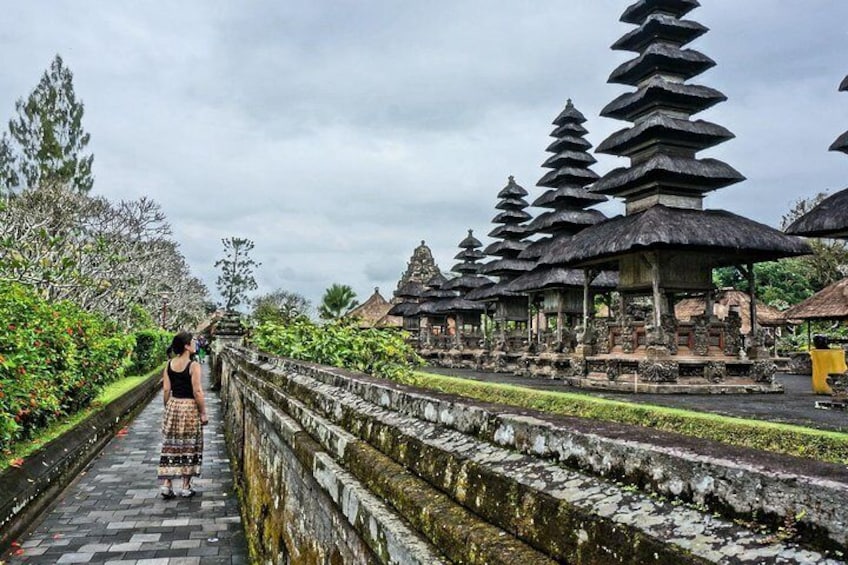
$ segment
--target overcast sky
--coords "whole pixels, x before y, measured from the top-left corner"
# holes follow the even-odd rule
[[[13,116],[15,100],[28,94],[57,52],[74,73],[75,92],[85,103],[84,127],[91,133],[96,192],[112,199],[135,199],[147,194],[162,204],[192,268],[216,296],[214,262],[221,254],[221,238],[239,236],[255,240],[260,292],[284,287],[318,302],[324,289],[335,282],[351,285],[363,301],[378,285],[388,298],[418,242],[426,239],[443,271],[452,267],[457,244],[470,228],[487,244],[497,194],[510,174],[536,198],[552,121],[570,97],[587,118],[588,139],[595,145],[627,123],[599,117],[600,109],[627,88],[605,82],[613,68],[633,55],[609,50],[609,45],[633,27],[617,21],[628,0],[230,0],[131,1],[105,0],[4,0],[0,34],[0,124]],[[709,196],[707,207],[727,209],[776,227],[794,200],[848,187],[848,158],[826,149],[848,126],[848,94],[836,90],[848,71],[848,2],[842,0],[701,0],[703,7],[687,16],[712,30],[692,45],[719,64],[693,81],[722,90],[730,100],[698,116],[733,130],[738,138],[699,155],[723,159],[749,179]],[[626,160],[599,156],[598,174],[626,164]],[[622,214],[623,206],[618,201],[601,207],[609,215]]]

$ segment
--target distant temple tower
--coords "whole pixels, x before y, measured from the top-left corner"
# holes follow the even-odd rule
[[[441,274],[430,249],[423,239],[420,245],[415,249],[408,263],[406,271],[402,275],[394,294],[396,298],[402,296],[398,293],[403,291],[405,287],[407,291],[412,286],[419,285],[422,289],[426,282],[436,275]],[[411,286],[407,283],[417,283]]]

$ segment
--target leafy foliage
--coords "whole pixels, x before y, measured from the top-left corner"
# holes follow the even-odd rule
[[[322,298],[322,303],[319,309],[319,314],[322,319],[329,320],[336,320],[340,318],[345,314],[358,305],[356,298],[356,294],[350,286],[335,283],[326,290]]]
[[[388,378],[395,378],[411,374],[413,367],[422,365],[423,361],[406,342],[404,334],[378,329],[360,330],[345,322],[334,322],[319,327],[303,317],[285,325],[268,322],[261,324],[253,334],[253,342],[259,349],[275,355],[353,370]]]
[[[257,284],[253,275],[253,270],[260,265],[248,256],[254,247],[254,241],[242,238],[232,237],[222,240],[224,248],[224,258],[217,260],[214,266],[221,269],[221,273],[216,281],[219,291],[225,300],[225,310],[230,310],[247,301],[247,292],[257,289]]]
[[[760,301],[780,309],[785,309],[806,299],[816,292],[808,273],[808,268],[802,259],[791,258],[770,262],[759,263],[754,266],[756,285],[756,293]],[[722,288],[732,287],[747,292],[749,287],[747,278],[741,275],[738,270],[732,267],[714,269],[714,281],[717,287]]]
[[[309,300],[297,293],[280,289],[261,296],[253,300],[253,308],[252,317],[256,323],[273,322],[286,325],[301,317],[309,317],[311,309],[311,304]]]
[[[131,364],[128,370],[129,374],[136,375],[147,373],[163,363],[167,360],[167,349],[170,344],[172,338],[172,334],[163,330],[153,329],[137,331],[134,335],[135,343],[132,351]]]
[[[76,191],[63,184],[50,183],[34,188],[26,188],[18,194],[0,200],[0,278],[35,287],[43,297],[50,300],[71,299],[86,310],[99,312],[128,328],[149,327],[148,319],[158,319],[163,295],[168,296],[167,327],[190,325],[203,317],[207,290],[200,280],[191,276],[187,263],[170,237],[171,230],[158,204],[146,198],[114,204],[105,199]]]
[[[25,438],[54,420],[88,405],[104,386],[123,375],[130,365],[130,355],[134,342],[133,336],[119,331],[115,326],[67,301],[47,302],[29,287],[0,280],[0,317],[3,321],[0,331],[0,449],[5,449],[11,442]]]
[[[49,183],[67,184],[80,192],[89,192],[93,185],[92,167],[94,156],[83,154],[90,141],[90,135],[82,129],[83,103],[76,98],[73,85],[73,73],[65,66],[61,57],[57,54],[49,68],[26,100],[20,99],[16,102],[17,118],[9,122],[9,130],[18,150],[14,157],[4,156],[4,151],[0,147],[0,171],[12,167],[15,173],[13,181],[23,180],[27,188]],[[9,175],[4,175],[4,182],[10,182]]]

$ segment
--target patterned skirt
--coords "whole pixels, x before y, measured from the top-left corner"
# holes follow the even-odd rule
[[[196,402],[193,398],[170,398],[166,406],[162,429],[163,441],[158,468],[158,479],[172,479],[185,476],[200,476],[202,460],[203,444],[203,436],[200,416]]]

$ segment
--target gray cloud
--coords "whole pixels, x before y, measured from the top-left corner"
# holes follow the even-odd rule
[[[532,2],[343,0],[278,2],[270,0],[106,3],[92,0],[58,0],[48,3],[20,2],[7,5],[0,28],[0,46],[6,63],[0,89],[0,118],[11,117],[16,99],[27,94],[57,51],[75,73],[76,92],[86,103],[85,127],[92,133],[97,192],[118,199],[150,195],[162,204],[194,270],[213,288],[221,238],[237,235],[254,239],[262,291],[284,286],[316,301],[333,281],[352,285],[363,298],[376,286],[390,292],[417,242],[426,238],[443,270],[451,266],[456,247],[469,227],[485,242],[498,193],[511,173],[535,197],[552,121],[570,96],[588,118],[589,140],[596,144],[626,124],[598,117],[601,108],[625,89],[605,82],[611,70],[629,56],[608,49],[630,27],[617,21],[627,2],[536,0]],[[747,176],[747,181],[709,196],[708,203],[775,226],[794,199],[848,186],[848,162],[825,149],[848,125],[848,96],[835,91],[844,74],[848,7],[843,0],[712,0],[690,15],[713,30],[693,45],[719,63],[697,81],[722,90],[730,99],[702,116],[729,128],[738,138],[704,154],[725,160]],[[599,155],[598,173],[623,164],[622,160]],[[622,212],[616,201],[601,207],[609,216]]]

